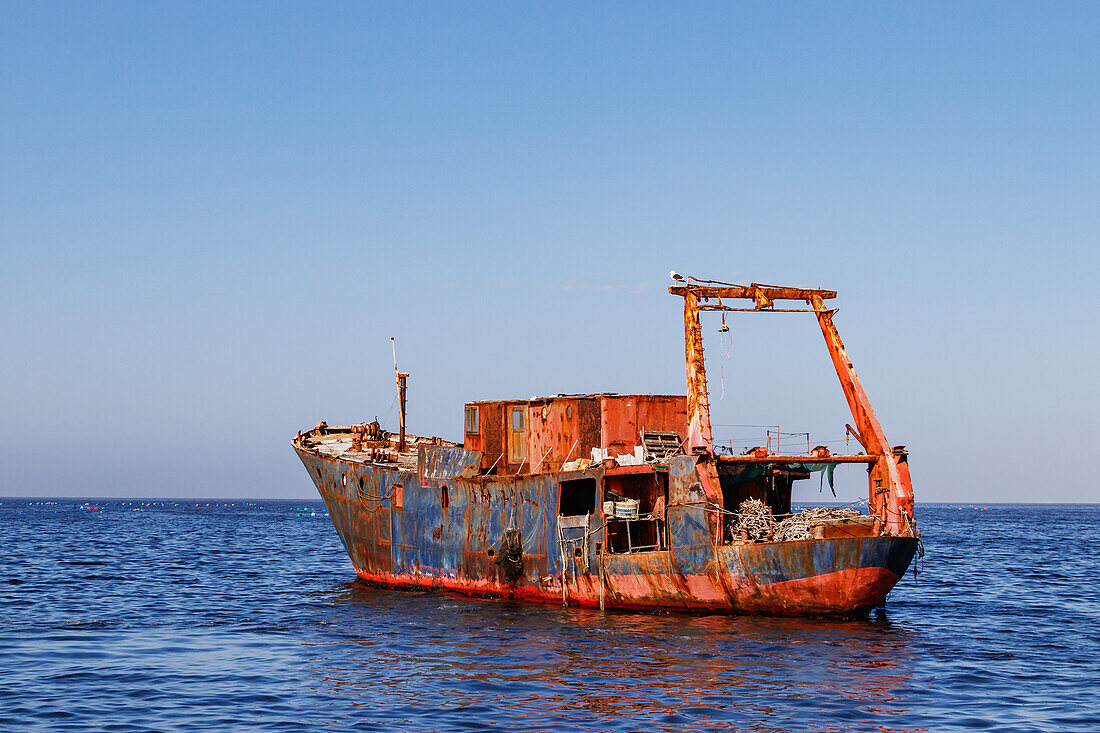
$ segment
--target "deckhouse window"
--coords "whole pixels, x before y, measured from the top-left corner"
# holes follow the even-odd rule
[[[479,420],[478,409],[476,406],[470,406],[465,408],[465,434],[479,434],[479,427],[478,418]]]
[[[518,463],[524,461],[527,457],[526,409],[522,407],[513,407],[510,411],[509,452],[509,462]]]

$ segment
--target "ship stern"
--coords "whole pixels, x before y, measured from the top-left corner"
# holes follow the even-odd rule
[[[918,549],[919,539],[913,537],[870,536],[736,544],[719,548],[719,564],[726,572],[731,605],[739,611],[758,613],[829,615],[862,615],[885,602],[887,595],[904,575]]]

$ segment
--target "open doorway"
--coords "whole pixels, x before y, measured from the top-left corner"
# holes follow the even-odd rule
[[[608,552],[619,554],[665,550],[668,546],[666,522],[668,490],[668,476],[666,472],[646,471],[645,472],[604,475],[604,512],[607,532],[606,545]]]

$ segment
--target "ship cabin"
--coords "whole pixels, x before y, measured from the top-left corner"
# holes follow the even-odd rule
[[[602,394],[561,395],[525,400],[479,401],[465,403],[464,448],[482,452],[482,475],[509,475],[560,472],[566,464],[585,459],[593,460],[593,450],[598,449],[609,457],[634,456],[646,432],[675,435],[679,447],[682,442],[686,425],[686,398],[682,395],[625,395],[606,393]]]
[[[688,421],[685,395],[600,394],[556,395],[525,400],[485,400],[465,403],[463,448],[481,453],[480,476],[508,478],[537,474],[557,474],[560,525],[567,528],[574,516],[578,523],[600,513],[606,520],[608,552],[627,552],[667,549],[666,508],[669,502],[668,459],[684,454]],[[731,520],[743,501],[756,498],[766,504],[775,516],[790,514],[793,482],[823,468],[806,462],[792,463],[789,459],[770,463],[759,463],[759,448],[748,465],[731,456],[717,455],[716,466],[726,518],[719,543],[734,541]],[[801,461],[813,460],[808,454]]]
[[[668,549],[664,515],[668,500],[668,471],[656,461],[682,452],[686,425],[686,397],[682,395],[629,395],[605,393],[550,396],[525,400],[490,400],[465,403],[464,448],[482,453],[481,475],[509,477],[534,474],[565,474],[558,477],[559,531],[567,533],[573,526],[586,526],[587,518],[603,512],[607,523],[607,547],[610,552]]]

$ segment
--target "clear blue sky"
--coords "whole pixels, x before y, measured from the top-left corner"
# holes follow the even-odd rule
[[[840,291],[838,324],[891,442],[908,444],[918,500],[1100,500],[1092,458],[1099,437],[1100,5],[1083,3],[569,4],[7,3],[0,6],[0,495],[311,497],[314,489],[288,445],[298,428],[375,418],[394,426],[390,335],[410,376],[410,430],[461,439],[463,400],[602,390],[683,393],[681,301],[665,293],[668,269],[710,278],[830,287]],[[720,343],[715,318],[707,326],[710,363],[716,423],[777,423],[825,441],[840,438],[849,415],[809,315],[731,318],[733,343]],[[839,479],[845,498],[864,494],[865,478],[852,468]]]

